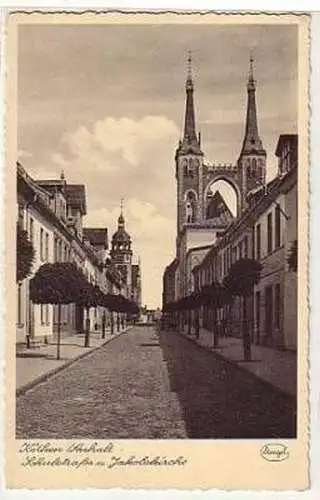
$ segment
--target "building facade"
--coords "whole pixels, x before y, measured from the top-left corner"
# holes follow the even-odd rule
[[[99,286],[104,293],[121,294],[129,298],[131,294],[131,283],[126,280],[123,274],[116,264],[108,259],[108,228],[83,228],[83,219],[86,214],[86,194],[84,185],[68,184],[63,174],[60,179],[50,180],[35,180],[26,171],[22,165],[17,163],[17,221],[21,229],[26,231],[35,251],[35,256],[30,276],[17,284],[17,343],[25,343],[27,337],[33,341],[51,340],[57,332],[58,315],[56,306],[33,304],[29,297],[29,281],[43,263],[66,262],[74,262],[83,272],[89,282]],[[90,308],[88,318],[83,307],[71,304],[61,306],[61,329],[64,336],[76,333],[83,333],[87,318],[90,319],[90,331],[100,331],[103,324],[111,324],[111,313],[102,307]],[[131,262],[129,258],[130,272],[131,277]],[[130,284],[130,292],[128,295],[128,284]],[[141,295],[141,282],[139,282],[140,291]]]

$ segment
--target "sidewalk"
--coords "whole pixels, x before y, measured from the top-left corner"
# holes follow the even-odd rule
[[[84,334],[74,334],[73,336],[62,338],[60,348],[60,360],[56,360],[57,348],[57,343],[51,343],[30,349],[24,348],[18,350],[16,357],[16,395],[21,395],[35,385],[73,363],[75,361],[104,345],[128,330],[130,325],[123,330],[115,333],[111,336],[110,329],[106,331],[106,335],[104,339],[101,338],[101,332],[98,333],[94,332],[90,333],[90,348],[84,348]]]
[[[252,361],[246,362],[243,357],[243,348],[242,339],[233,337],[225,337],[219,338],[219,347],[214,349],[213,346],[213,333],[207,330],[200,328],[200,338],[198,340],[193,333],[190,337],[187,333],[183,333],[183,335],[202,346],[211,350],[220,357],[235,364],[275,387],[282,392],[296,397],[297,391],[297,358],[296,353],[289,351],[284,351],[272,348],[252,344]]]

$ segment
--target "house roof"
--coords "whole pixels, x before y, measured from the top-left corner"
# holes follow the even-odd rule
[[[220,225],[230,222],[234,218],[229,208],[225,202],[219,191],[216,191],[213,196],[207,208],[207,215],[206,213],[207,219],[213,219]]]
[[[83,228],[83,237],[88,240],[90,241],[91,245],[96,246],[103,246],[106,250],[108,247],[108,229],[106,228]]]
[[[190,248],[187,252],[186,257],[190,256],[193,253],[200,252],[198,251],[205,250],[209,250],[213,247],[211,246],[215,243],[211,243],[211,244],[199,246]]]
[[[177,268],[178,264],[178,259],[175,258],[166,268],[166,271],[175,270]]]
[[[276,148],[275,155],[278,156],[279,156],[284,143],[285,143],[288,141],[289,141],[296,147],[297,147],[298,139],[298,135],[296,134],[281,134],[279,137],[278,142]]]

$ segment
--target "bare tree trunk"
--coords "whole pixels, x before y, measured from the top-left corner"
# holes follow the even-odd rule
[[[102,323],[102,337],[104,340],[105,336],[105,332],[106,322],[106,317],[105,310],[103,310]]]
[[[244,357],[245,361],[251,361],[251,343],[250,332],[248,326],[247,302],[247,298],[245,295],[243,298],[243,341]]]
[[[114,333],[114,315],[112,310],[111,312],[110,324],[111,328],[111,335],[115,334]]]
[[[88,306],[86,309],[86,318],[85,335],[85,340],[84,347],[89,347],[90,345],[89,334],[90,336],[90,315],[89,317],[90,312],[90,308]]]
[[[57,340],[57,360],[61,359],[60,358],[60,353],[61,335],[61,305],[59,302],[58,307],[58,323]]]
[[[217,312],[217,308],[213,308],[213,320],[214,338],[214,343],[213,347],[216,348],[217,348],[219,343],[218,339],[219,335],[218,329]]]
[[[196,337],[199,338],[200,332],[200,311],[198,307],[195,311],[195,329]]]

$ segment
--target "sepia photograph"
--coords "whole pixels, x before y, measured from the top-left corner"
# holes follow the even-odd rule
[[[182,438],[296,438],[297,374],[297,297],[298,33],[297,26],[189,26],[185,24],[173,28],[163,25],[108,26],[22,25],[18,32],[17,282],[16,372],[17,399],[16,434],[18,438],[142,438],[147,439]]]
[[[20,487],[120,486],[229,487],[286,489],[307,484],[307,457],[307,329],[308,93],[308,16],[239,15],[111,14],[100,15],[26,14],[10,16],[8,41],[6,215],[8,336],[6,358],[7,436],[7,468],[11,483]],[[216,475],[199,466],[210,459]],[[230,471],[241,463],[238,479]],[[250,466],[260,471],[252,479]]]

